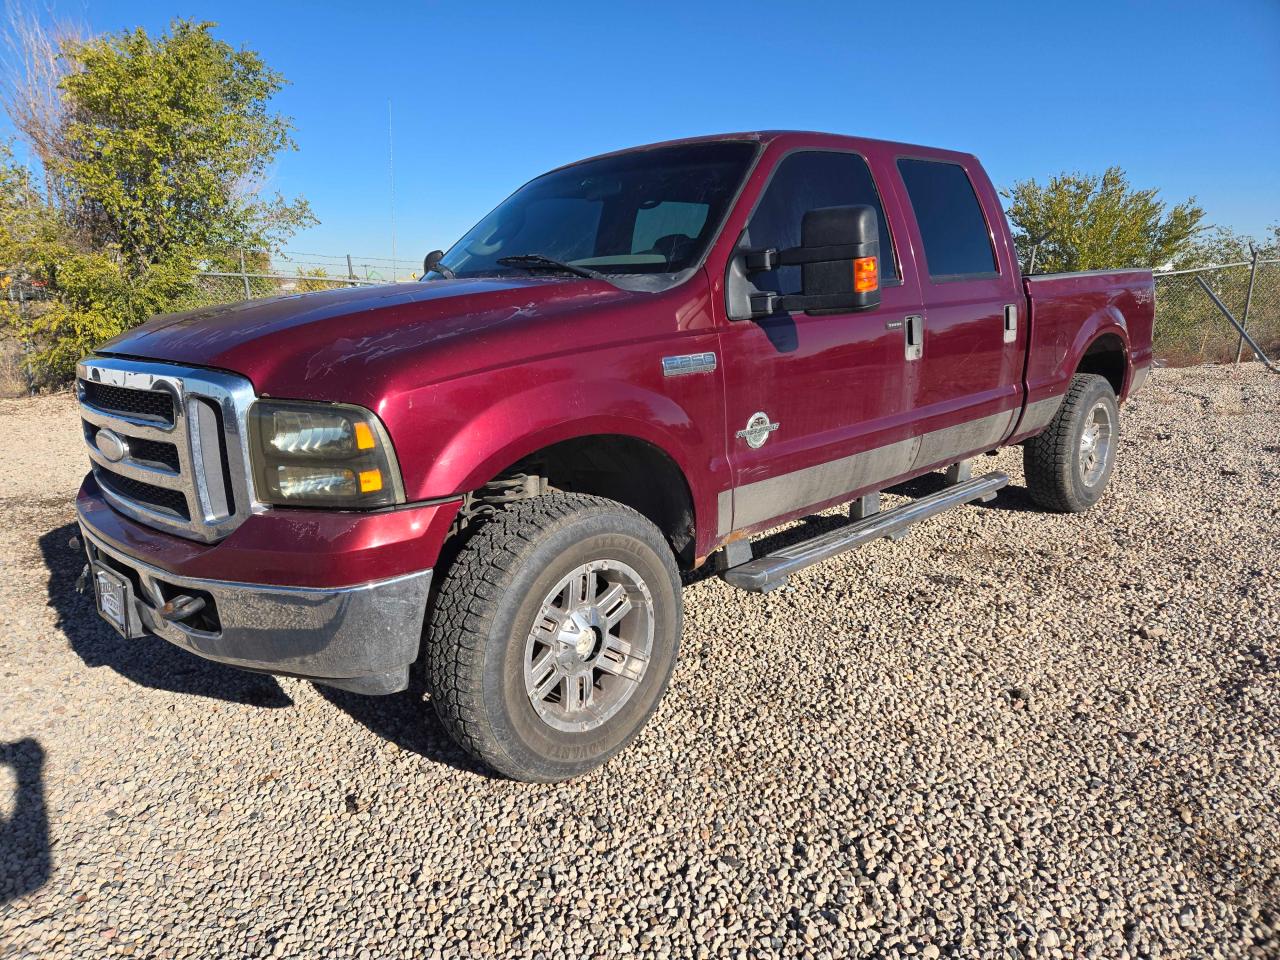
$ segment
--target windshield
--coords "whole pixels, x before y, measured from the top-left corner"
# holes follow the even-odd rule
[[[636,151],[569,166],[534,179],[514,193],[450,248],[440,262],[458,277],[523,273],[528,268],[501,262],[504,258],[537,256],[596,271],[627,287],[626,278],[673,281],[684,279],[675,275],[698,266],[747,172],[757,147],[753,142],[721,141]],[[432,280],[442,274],[433,271],[425,277]]]

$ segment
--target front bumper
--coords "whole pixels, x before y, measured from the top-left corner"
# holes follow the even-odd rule
[[[79,524],[88,558],[123,577],[132,585],[129,622],[198,656],[249,670],[300,677],[364,693],[392,693],[407,687],[409,667],[418,656],[432,572],[429,568],[344,585],[286,585],[198,576],[165,568],[136,556],[144,551],[122,548],[124,524],[132,536],[169,541],[169,535],[141,528],[107,508],[87,483],[77,506]],[[183,622],[167,619],[160,614],[165,603],[182,594],[206,599],[205,610]],[[235,554],[222,560],[245,559],[245,555]]]

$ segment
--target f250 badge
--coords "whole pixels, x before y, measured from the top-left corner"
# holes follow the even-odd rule
[[[763,446],[771,433],[779,428],[779,423],[771,421],[765,412],[761,411],[753,414],[748,421],[746,428],[737,432],[736,436],[745,440],[750,448],[757,449]]]

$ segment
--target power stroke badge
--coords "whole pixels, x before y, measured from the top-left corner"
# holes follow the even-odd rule
[[[763,446],[771,433],[779,428],[779,423],[771,421],[764,411],[753,413],[744,429],[737,432],[736,436],[745,440],[749,447],[757,449]]]

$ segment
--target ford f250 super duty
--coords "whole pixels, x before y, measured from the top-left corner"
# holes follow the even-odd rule
[[[78,515],[100,613],[128,638],[152,633],[208,659],[376,695],[402,691],[421,658],[431,701],[448,732],[497,772],[529,781],[565,779],[603,762],[637,734],[665,692],[683,628],[680,572],[709,562],[730,583],[752,592],[773,589],[798,569],[962,503],[991,498],[1008,477],[970,474],[973,456],[1021,443],[1029,496],[1049,511],[1085,511],[1104,494],[1118,445],[1118,408],[1150,370],[1154,290],[1147,270],[1023,277],[995,190],[971,154],[819,133],[771,132],[706,137],[637,148],[571,164],[530,180],[444,253],[432,252],[422,282],[286,296],[159,317],[103,345],[78,366],[77,389],[91,470],[78,494]],[[848,524],[758,557],[749,538],[779,524],[848,502]],[[881,511],[879,491],[937,469],[947,473],[939,491]]]

